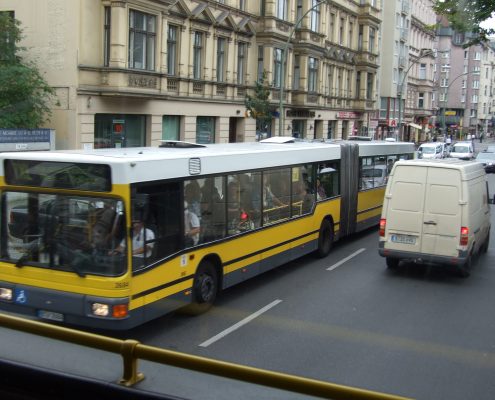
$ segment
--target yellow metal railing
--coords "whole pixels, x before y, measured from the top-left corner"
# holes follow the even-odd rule
[[[144,345],[134,340],[122,340],[25,319],[17,317],[0,314],[0,325],[4,327],[89,347],[122,355],[123,361],[123,376],[119,383],[129,387],[144,379],[144,374],[138,372],[138,359],[150,361],[218,376],[303,394],[330,399],[361,400],[402,400],[406,398],[393,395],[348,387],[307,378],[229,363]]]

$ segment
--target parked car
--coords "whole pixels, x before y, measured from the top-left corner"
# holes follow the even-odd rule
[[[472,142],[458,142],[453,145],[453,146],[450,152],[450,157],[455,158],[467,160],[471,160],[474,156],[474,148]]]
[[[431,143],[424,143],[418,147],[418,157],[426,159],[438,159],[445,158],[447,154],[447,151],[445,143],[437,142]]]
[[[484,166],[485,170],[487,173],[491,173],[495,172],[495,152],[480,152],[476,157],[475,161],[481,162]]]

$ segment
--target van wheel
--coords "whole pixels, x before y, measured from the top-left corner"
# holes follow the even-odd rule
[[[325,219],[323,220],[319,231],[317,255],[319,258],[323,258],[327,256],[330,252],[333,246],[334,236],[334,229],[332,223]]]
[[[186,313],[193,315],[198,315],[205,312],[211,308],[216,298],[218,291],[218,274],[213,264],[208,261],[202,261],[197,271],[194,279],[192,295],[192,303],[186,307]]]
[[[394,270],[398,268],[400,261],[400,259],[396,258],[386,257],[386,264],[388,269]]]
[[[470,276],[470,272],[472,267],[472,254],[470,254],[464,264],[458,267],[458,275],[463,278],[466,278]]]
[[[481,253],[486,253],[488,250],[490,238],[490,232],[489,232],[483,244],[481,249]]]

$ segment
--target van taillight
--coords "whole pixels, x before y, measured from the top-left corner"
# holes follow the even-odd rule
[[[380,220],[379,229],[379,235],[380,237],[384,237],[385,236],[386,220],[385,218],[381,218]]]
[[[468,237],[469,231],[468,227],[461,227],[460,234],[460,244],[461,246],[465,246],[468,245]]]

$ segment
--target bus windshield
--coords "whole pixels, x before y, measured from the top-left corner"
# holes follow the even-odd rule
[[[89,274],[115,276],[124,274],[126,265],[125,254],[115,254],[112,250],[116,248],[125,236],[125,224],[123,202],[119,200],[97,197],[78,196],[62,194],[47,194],[9,191],[2,194],[3,212],[2,215],[1,256],[3,260],[14,262],[18,268],[28,265],[73,272],[83,277]]]

